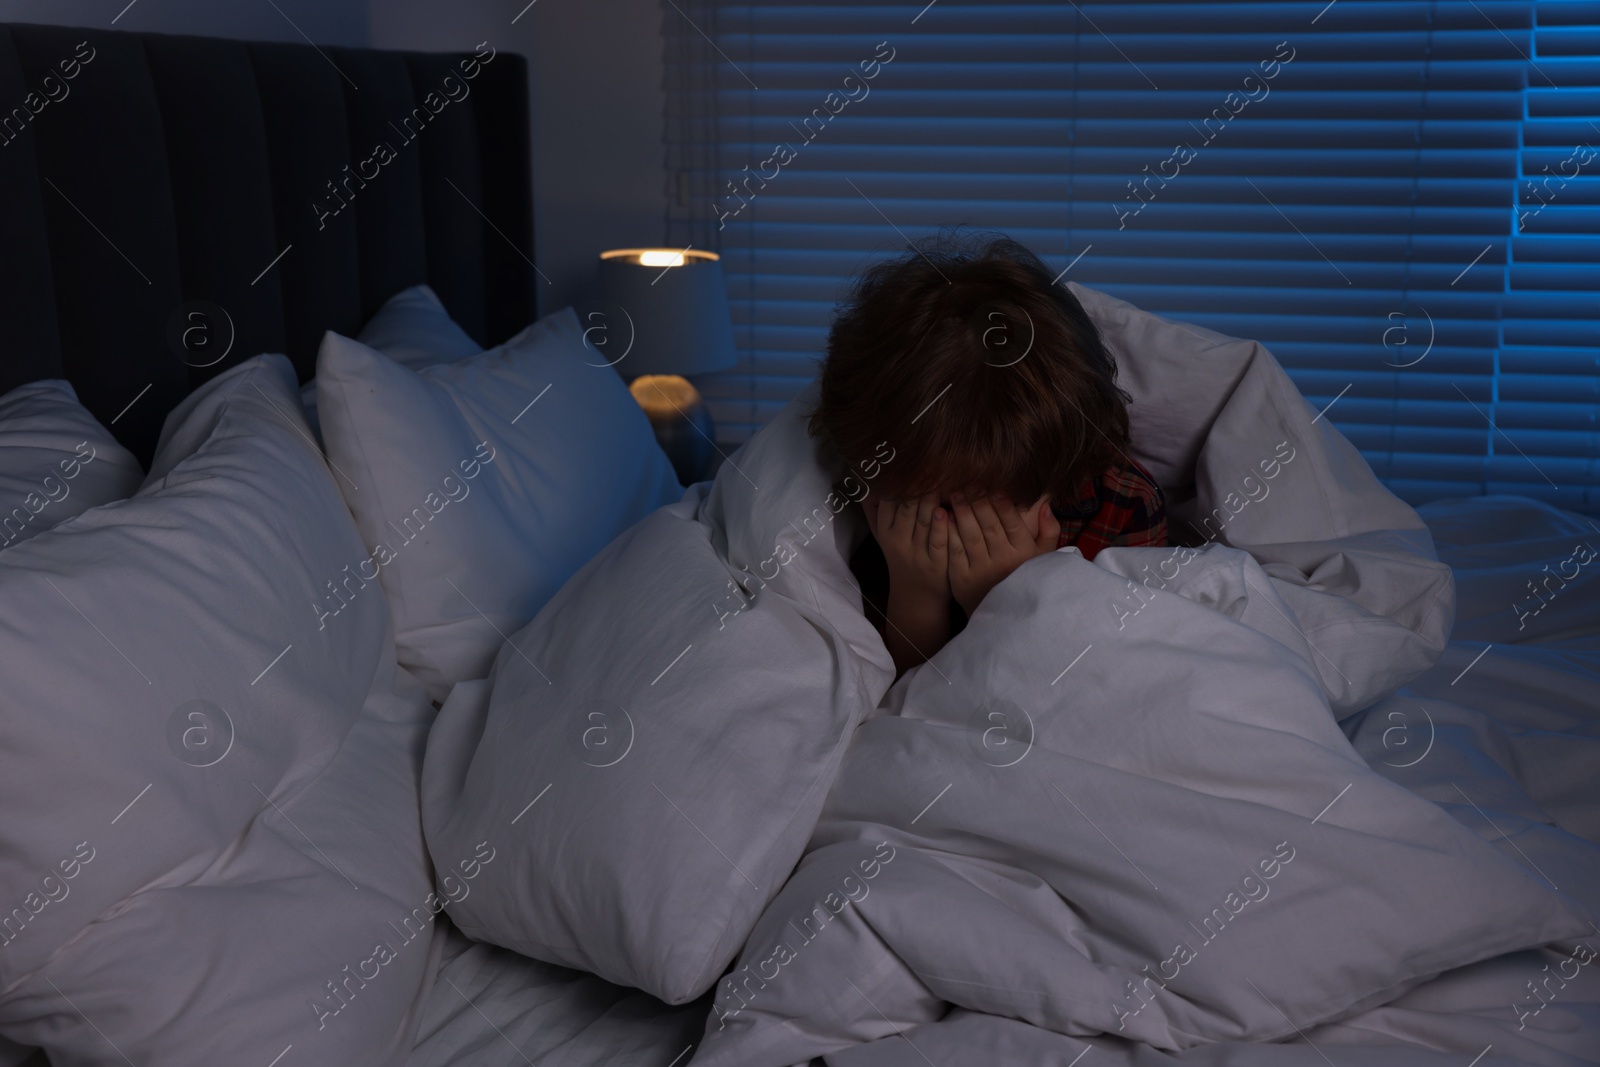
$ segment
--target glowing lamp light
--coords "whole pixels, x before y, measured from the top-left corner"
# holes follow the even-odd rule
[[[700,394],[684,376],[725,370],[735,365],[736,357],[724,278],[717,254],[690,248],[625,248],[600,253],[599,287],[608,323],[608,343],[621,343],[627,351],[614,364],[644,409],[681,482],[687,485],[704,478],[715,454],[713,421]]]
[[[683,253],[670,251],[656,250],[646,250],[641,253],[638,260],[640,265],[650,267],[678,267],[683,265],[685,261]]]
[[[680,249],[668,248],[628,248],[604,251],[599,256],[604,263],[618,263],[657,268],[693,266],[718,262],[720,258],[716,253],[689,248]]]

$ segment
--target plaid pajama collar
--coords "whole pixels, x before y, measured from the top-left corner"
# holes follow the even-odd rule
[[[1062,527],[1057,547],[1076,546],[1086,559],[1093,559],[1101,548],[1116,546],[1161,546],[1167,544],[1167,519],[1164,495],[1153,477],[1138,462],[1128,459],[1109,468],[1099,478],[1087,477],[1072,499],[1061,504],[1052,504],[1052,510]]]

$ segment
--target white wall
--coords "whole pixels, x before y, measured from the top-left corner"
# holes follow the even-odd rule
[[[445,5],[436,0],[372,0],[370,11],[371,43],[377,47],[415,49],[469,49],[486,40],[498,49],[523,53],[530,61],[534,158],[536,262],[551,282],[538,284],[542,313],[582,300],[592,285],[598,253],[605,248],[661,243],[665,236],[665,165],[663,145],[663,70],[660,0],[538,0],[525,8],[519,0],[461,0]]]
[[[546,309],[574,302],[592,287],[598,254],[602,249],[664,243],[666,200],[663,67],[660,0],[540,0],[534,9],[539,15],[534,67],[536,74],[535,155],[538,261],[555,282]]]

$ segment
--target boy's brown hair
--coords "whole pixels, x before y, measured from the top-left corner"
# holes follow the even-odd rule
[[[872,488],[894,500],[975,488],[1004,495],[1024,507],[1048,492],[1053,502],[1068,502],[1086,477],[1099,474],[1128,450],[1128,395],[1115,385],[1116,365],[1083,307],[1033,253],[1011,239],[991,237],[982,243],[947,239],[869,268],[837,310],[828,339],[819,403],[808,428],[849,466],[867,459],[884,440],[894,449],[894,461],[883,466]]]

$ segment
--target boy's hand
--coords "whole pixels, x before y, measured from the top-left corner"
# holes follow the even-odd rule
[[[969,617],[990,590],[1027,560],[1056,549],[1061,526],[1047,506],[1048,498],[1043,496],[1025,511],[1021,511],[1004,495],[981,498],[969,503],[960,493],[952,497],[955,530],[948,543],[950,587],[957,601]]]
[[[937,493],[917,500],[895,502],[882,499],[863,503],[869,527],[882,550],[890,573],[884,638],[899,674],[930,657],[949,640],[950,630],[948,546],[951,518],[938,504]]]
[[[889,571],[891,599],[910,604],[946,605],[951,591],[948,553],[950,517],[938,504],[937,493],[917,499],[897,502],[881,498],[864,506],[869,527],[884,554]]]

